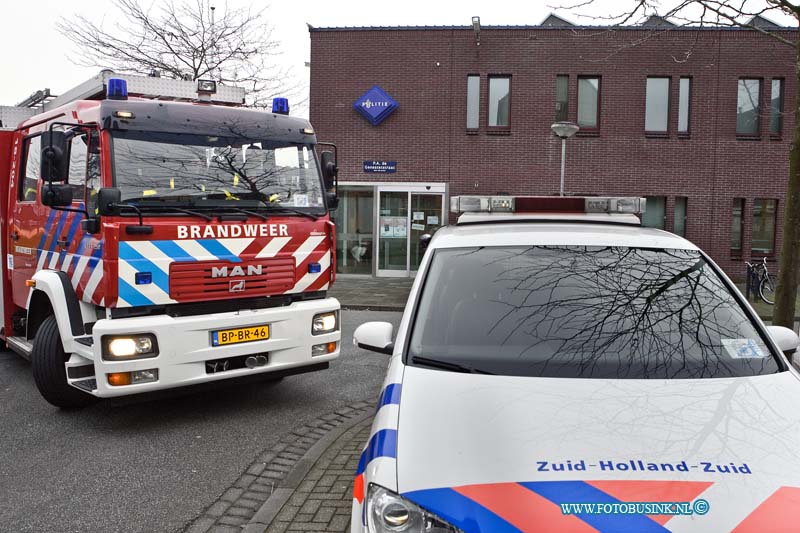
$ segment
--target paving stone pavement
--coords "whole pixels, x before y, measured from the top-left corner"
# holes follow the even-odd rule
[[[324,416],[284,436],[279,443],[259,456],[231,487],[227,488],[201,515],[186,527],[185,533],[237,533],[258,531],[304,531],[322,532],[346,531],[349,526],[349,519],[352,485],[361,449],[367,439],[374,405],[363,402],[359,402]],[[280,504],[280,513],[274,515],[269,508]]]
[[[267,533],[320,532],[349,532],[352,501],[354,476],[363,446],[369,436],[371,418],[367,418],[346,432],[326,450],[265,530]]]

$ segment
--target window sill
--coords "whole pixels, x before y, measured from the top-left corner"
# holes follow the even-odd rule
[[[598,137],[601,135],[600,134],[599,130],[580,130],[574,135],[577,137]]]
[[[678,133],[677,136],[678,139],[689,139],[691,138],[691,134],[687,132],[682,132],[684,133]]]
[[[478,135],[480,131],[479,129],[468,129],[464,132],[468,135]]]
[[[649,132],[645,131],[645,137],[648,138],[661,139],[665,139],[669,138],[669,132]]]
[[[745,135],[737,134],[736,137],[737,140],[748,141],[761,141],[762,139],[760,135]]]
[[[779,142],[783,140],[783,139],[782,135],[776,134],[771,134],[770,136],[770,140],[773,141],[777,141]]]
[[[510,128],[503,128],[501,129],[489,129],[486,131],[487,135],[502,135],[506,136],[511,135],[511,131]]]

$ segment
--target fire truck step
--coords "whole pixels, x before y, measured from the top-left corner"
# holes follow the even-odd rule
[[[30,360],[33,346],[32,343],[23,337],[8,337],[6,340],[7,345],[11,350],[20,355],[26,359]]]
[[[97,383],[95,378],[90,378],[92,379],[87,379],[79,381],[72,382],[72,385],[86,391],[91,392],[97,389]]]
[[[85,336],[87,337],[81,337],[75,338],[75,341],[86,346],[92,346],[93,344],[93,337],[89,336]]]

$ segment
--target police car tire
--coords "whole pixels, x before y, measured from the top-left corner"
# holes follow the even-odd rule
[[[34,380],[41,395],[51,404],[61,408],[72,408],[83,407],[95,402],[96,398],[73,387],[67,383],[65,363],[70,357],[64,352],[55,317],[51,315],[44,320],[40,326],[35,337],[31,354],[31,363]]]

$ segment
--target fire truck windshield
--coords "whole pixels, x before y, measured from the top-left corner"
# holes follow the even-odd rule
[[[318,212],[324,209],[322,183],[312,146],[260,139],[249,139],[191,134],[143,132],[136,131],[113,131],[113,155],[115,187],[120,188],[124,202],[137,203],[152,199],[163,201],[176,206],[232,206],[255,208],[266,203],[277,206]]]

